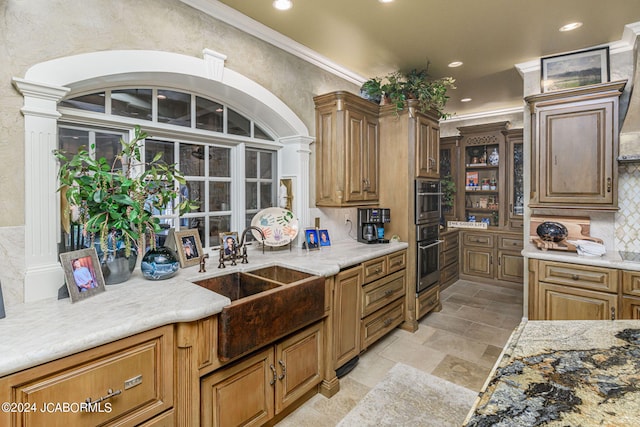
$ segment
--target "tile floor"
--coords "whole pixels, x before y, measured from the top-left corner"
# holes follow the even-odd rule
[[[463,280],[459,280],[441,292],[442,310],[436,313],[430,313],[420,320],[420,327],[414,334],[397,328],[361,355],[358,365],[347,375],[340,379],[340,391],[330,399],[318,394],[276,425],[280,427],[333,427],[373,388],[398,361],[477,392],[480,390],[513,330],[521,321],[523,309],[522,286],[508,283],[497,285],[484,284]]]

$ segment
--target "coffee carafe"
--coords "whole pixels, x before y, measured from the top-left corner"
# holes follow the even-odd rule
[[[384,239],[384,222],[390,222],[390,209],[368,208],[358,208],[358,228],[357,232],[358,241],[362,243],[388,243],[388,240]]]

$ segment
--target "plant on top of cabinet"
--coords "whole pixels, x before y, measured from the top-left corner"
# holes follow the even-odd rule
[[[446,93],[450,89],[455,89],[455,80],[451,77],[443,77],[435,80],[428,75],[428,66],[423,69],[413,69],[407,72],[395,71],[382,77],[375,77],[368,80],[361,86],[361,94],[369,100],[386,99],[392,104],[396,106],[396,111],[402,110],[405,106],[405,102],[409,99],[416,99],[418,103],[418,111],[425,113],[431,110],[435,110],[441,118],[446,118],[450,115],[443,111],[449,98]]]

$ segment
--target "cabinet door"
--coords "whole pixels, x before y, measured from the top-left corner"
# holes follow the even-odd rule
[[[276,414],[298,399],[322,381],[322,374],[324,367],[322,354],[323,344],[323,323],[319,322],[309,328],[285,340],[276,346],[276,367],[278,374],[278,379],[275,391],[275,408]]]
[[[539,320],[606,320],[611,319],[612,315],[616,316],[617,298],[616,294],[611,294],[566,286],[550,284],[551,283],[540,282],[538,292],[539,316]]]
[[[525,200],[524,193],[524,164],[523,137],[522,128],[514,132],[509,131],[506,133],[507,147],[507,184],[508,200],[507,227],[514,230],[523,231],[523,225],[524,203]]]
[[[362,278],[362,267],[356,267],[339,273],[336,277],[334,300],[334,369],[338,368],[359,354],[360,350],[359,346],[360,340],[360,309]]]
[[[346,180],[345,196],[347,202],[378,200],[378,133],[378,126],[377,119],[373,119],[358,111],[347,111],[346,116],[347,133],[346,154]],[[329,169],[323,173],[332,173]],[[332,165],[326,165],[331,169]]]
[[[214,427],[239,426],[258,426],[262,425],[274,416],[274,385],[277,381],[273,347],[269,348],[237,364],[211,374],[201,380],[201,425]]]
[[[617,202],[614,172],[615,165],[612,122],[615,109],[613,100],[606,102],[588,102],[571,104],[540,109],[538,121],[539,127],[539,160],[540,164],[539,181],[539,203],[563,206],[574,204],[591,205],[612,205]]]
[[[520,253],[516,252],[498,251],[498,279],[519,283],[523,283],[524,275],[524,259]]]
[[[458,197],[457,196],[456,186],[458,181],[459,161],[459,136],[447,137],[440,138],[440,147],[439,164],[441,185],[443,194],[441,207],[442,215],[446,221],[454,221],[459,219],[457,204]]]
[[[416,173],[417,177],[426,178],[433,178],[437,179],[440,177],[439,166],[439,128],[437,123],[417,113],[416,118]]]
[[[629,319],[640,320],[640,298],[634,297],[623,296],[622,303],[622,308],[621,319]]]
[[[632,271],[625,271],[621,274],[623,274],[623,292],[626,294],[635,296],[640,298],[640,272]]]
[[[462,251],[463,257],[463,264],[462,268],[463,274],[488,278],[493,278],[493,250],[480,247],[465,246]]]

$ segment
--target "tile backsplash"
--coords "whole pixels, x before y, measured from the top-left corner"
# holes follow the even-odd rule
[[[615,216],[615,249],[636,252],[640,252],[640,164],[634,163],[624,163],[619,165],[619,177],[618,186],[619,210]]]

